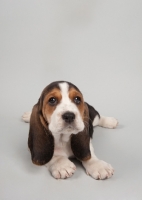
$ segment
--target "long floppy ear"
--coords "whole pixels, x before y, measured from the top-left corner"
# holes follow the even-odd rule
[[[93,108],[95,107],[93,107],[87,103],[85,101],[86,106],[87,105],[89,113],[89,134],[92,139],[93,133],[93,122],[96,116],[98,116],[100,119],[100,114]]]
[[[75,134],[72,134],[71,139],[71,148],[75,157],[80,160],[83,161],[89,160],[91,158],[90,147],[89,148],[90,142],[90,138],[88,133],[87,130],[83,130],[85,131],[79,132],[80,133],[73,135]]]
[[[98,112],[91,106],[87,103],[85,101],[84,106],[84,123],[85,127],[83,131],[78,133],[79,134],[73,135],[72,133],[71,140],[71,147],[74,154],[79,160],[84,161],[89,160],[91,158],[90,147],[90,138],[92,137],[93,133],[93,124],[92,124],[95,117],[98,116],[100,119],[100,116]]]
[[[48,127],[42,115],[41,111],[39,111],[39,101],[33,108],[30,121],[30,128],[28,141],[28,145],[31,152],[31,158],[33,163],[39,165],[43,165],[50,161],[53,155],[54,149],[54,139],[51,133],[48,129]]]
[[[83,131],[78,133],[79,134],[72,134],[71,137],[71,148],[76,158],[77,158],[82,161],[85,161],[90,159],[91,158],[90,147],[90,143],[89,126],[89,111],[88,107],[86,103],[84,103],[84,123],[85,127]]]

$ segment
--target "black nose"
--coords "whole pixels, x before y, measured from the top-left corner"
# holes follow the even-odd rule
[[[71,112],[67,112],[63,114],[62,117],[64,121],[65,119],[65,122],[69,123],[73,122],[75,118],[75,114]]]

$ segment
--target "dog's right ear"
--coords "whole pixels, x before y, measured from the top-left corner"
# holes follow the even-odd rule
[[[52,133],[49,131],[47,122],[45,120],[42,114],[42,110],[38,108],[42,105],[38,105],[41,103],[40,100],[39,101],[33,108],[30,120],[30,129],[29,133],[28,144],[31,154],[31,158],[33,163],[39,165],[43,165],[49,162],[51,159],[53,155],[54,149],[54,139]]]

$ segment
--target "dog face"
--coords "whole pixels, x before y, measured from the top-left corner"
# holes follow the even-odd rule
[[[49,85],[47,89],[45,89],[47,92],[44,91],[44,96],[42,110],[43,115],[49,125],[49,129],[54,135],[57,134],[76,134],[84,129],[84,125],[83,121],[84,117],[84,102],[83,97],[80,91],[73,84],[65,82],[57,82],[50,85]]]

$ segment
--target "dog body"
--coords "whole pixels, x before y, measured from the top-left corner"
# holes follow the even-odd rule
[[[32,113],[25,113],[23,116],[23,120],[30,123],[30,127],[28,143],[29,148],[31,152],[31,157],[34,164],[41,165],[46,165],[53,176],[58,179],[63,178],[71,177],[76,169],[75,165],[67,158],[73,157],[73,156],[80,160],[85,168],[87,173],[96,179],[103,179],[111,177],[113,174],[113,169],[111,165],[99,159],[95,156],[91,140],[93,133],[93,126],[97,126],[97,125],[108,128],[115,128],[117,125],[117,120],[113,118],[100,116],[98,112],[94,108],[84,101],[83,96],[79,89],[71,83],[63,81],[59,81],[52,83],[45,88],[42,93],[37,104],[33,108]]]

